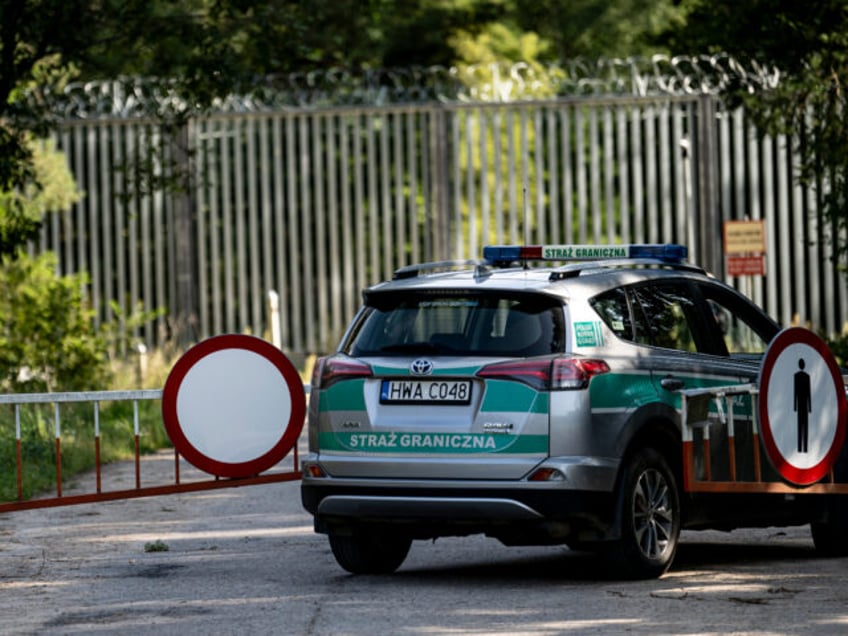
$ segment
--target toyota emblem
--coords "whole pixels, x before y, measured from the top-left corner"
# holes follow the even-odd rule
[[[411,375],[424,376],[429,375],[432,373],[434,366],[432,361],[421,358],[413,361],[410,366]]]

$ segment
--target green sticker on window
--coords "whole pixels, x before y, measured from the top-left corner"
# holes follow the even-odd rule
[[[578,322],[574,324],[576,344],[579,347],[595,347],[604,345],[604,340],[601,322]]]

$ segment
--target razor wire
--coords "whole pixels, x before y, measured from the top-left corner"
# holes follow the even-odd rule
[[[235,91],[214,101],[206,111],[220,113],[273,111],[282,109],[462,102],[503,102],[581,96],[652,96],[718,94],[731,87],[752,93],[777,86],[781,76],[777,68],[754,61],[744,63],[726,53],[717,55],[629,57],[625,58],[574,59],[563,65],[545,65],[526,63],[495,63],[448,67],[438,66],[359,70],[335,68],[266,76],[253,82],[250,90]],[[176,81],[151,78],[121,77],[117,79],[72,83],[58,93],[43,92],[38,99],[49,104],[54,115],[63,119],[83,119],[107,117],[166,117],[196,112]]]

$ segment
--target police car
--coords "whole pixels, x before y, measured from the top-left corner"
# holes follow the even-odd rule
[[[660,576],[673,561],[681,529],[828,523],[822,499],[764,494],[685,493],[682,488],[680,389],[755,382],[761,357],[780,327],[744,296],[687,261],[684,245],[555,245],[551,246],[487,246],[480,261],[431,263],[400,268],[391,280],[364,290],[364,302],[334,354],[319,360],[314,371],[308,417],[309,452],[303,462],[302,503],[314,515],[315,531],[326,534],[339,566],[352,573],[390,573],[402,565],[413,540],[484,533],[508,545],[561,545],[596,552],[618,577],[639,578]]]

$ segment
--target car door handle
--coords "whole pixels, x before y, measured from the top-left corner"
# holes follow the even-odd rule
[[[672,392],[682,390],[685,386],[684,381],[678,378],[669,375],[660,380],[660,385],[665,389]]]

